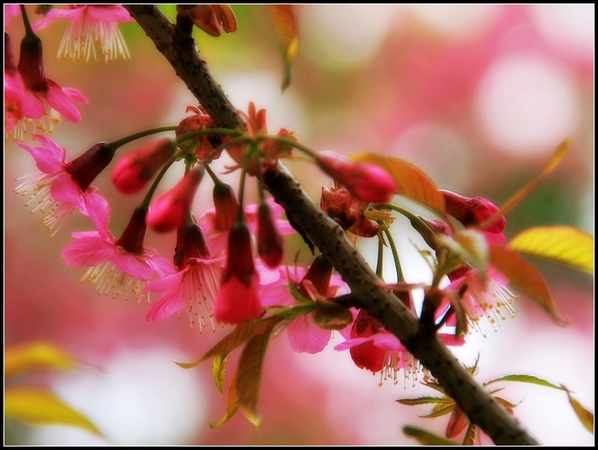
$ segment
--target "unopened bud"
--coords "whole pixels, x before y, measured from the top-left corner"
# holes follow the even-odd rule
[[[80,156],[65,165],[65,171],[69,173],[79,184],[83,192],[111,161],[114,155],[114,148],[109,144],[105,142],[101,142],[94,145]]]
[[[488,199],[481,197],[466,197],[451,191],[440,189],[439,192],[444,196],[446,212],[461,222],[465,227],[472,226],[482,223],[495,216],[495,220],[488,224],[483,230],[493,233],[501,233],[506,226],[506,219],[503,215],[497,214],[501,210]]]
[[[123,194],[133,194],[141,190],[154,175],[157,170],[173,156],[176,147],[170,138],[163,138],[152,142],[144,147],[131,151],[118,161],[112,172],[111,179],[117,190]]]
[[[258,253],[260,257],[269,267],[274,268],[279,266],[282,261],[283,255],[283,239],[276,227],[269,205],[264,201],[260,203],[258,210],[258,231],[257,235],[258,249]]]
[[[166,232],[177,228],[182,225],[189,210],[197,189],[203,176],[204,170],[204,166],[198,166],[190,171],[171,189],[152,202],[147,218],[148,225],[158,232]]]
[[[224,231],[230,229],[236,219],[239,206],[239,202],[235,193],[231,186],[223,182],[219,182],[215,184],[213,192],[213,199],[216,212],[215,217],[215,228],[219,231]]]
[[[360,200],[375,203],[381,203],[388,202],[397,190],[397,184],[393,177],[386,171],[380,167],[372,164],[351,161],[338,154],[331,151],[322,151],[315,156],[316,162],[321,169],[329,175],[340,182],[353,196]]]

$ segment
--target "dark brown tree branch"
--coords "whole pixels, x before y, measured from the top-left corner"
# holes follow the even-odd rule
[[[470,374],[459,362],[436,335],[422,328],[418,319],[394,294],[381,288],[376,284],[380,281],[360,254],[347,239],[343,230],[316,205],[290,173],[280,162],[277,167],[264,172],[264,183],[271,194],[287,211],[291,212],[294,220],[333,265],[351,289],[352,293],[369,313],[381,322],[389,332],[393,333],[435,378],[473,422],[489,435],[496,444],[521,445],[538,443]],[[176,27],[163,15],[156,5],[125,6],[198,100],[203,105],[219,127],[235,128],[242,123],[234,108],[212,76],[189,35],[188,24]]]

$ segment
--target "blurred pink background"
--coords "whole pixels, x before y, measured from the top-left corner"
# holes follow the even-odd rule
[[[214,38],[197,30],[197,46],[234,105],[245,110],[250,101],[268,110],[268,128],[273,134],[282,126],[296,131],[300,140],[313,148],[345,152],[374,151],[403,158],[424,170],[439,187],[488,198],[499,205],[538,173],[560,141],[569,136],[574,142],[565,160],[507,219],[508,238],[531,226],[564,224],[594,233],[594,4],[554,5],[298,5],[301,41],[290,88],[281,94],[282,62],[271,23],[263,6],[234,6],[240,28],[235,33]],[[51,386],[69,403],[88,415],[105,434],[104,440],[76,428],[53,426],[32,428],[8,422],[6,443],[64,445],[110,444],[203,445],[398,445],[415,443],[400,431],[407,424],[443,432],[448,418],[420,419],[430,409],[398,405],[397,399],[436,394],[412,382],[378,386],[379,378],[354,366],[348,354],[331,349],[342,340],[337,334],[326,351],[316,355],[292,353],[284,333],[269,343],[258,407],[264,422],[257,430],[240,413],[215,431],[208,426],[224,414],[225,402],[216,392],[208,364],[185,371],[172,362],[195,360],[227,333],[226,329],[190,331],[185,313],[151,324],[144,319],[148,306],[97,295],[93,285],[77,282],[86,270],[67,268],[59,255],[73,231],[92,229],[87,218],[74,215],[52,239],[13,191],[16,178],[36,170],[31,156],[7,139],[5,159],[5,345],[44,339],[61,346],[85,363],[79,371],[52,377]],[[73,158],[100,140],[111,141],[147,128],[177,123],[195,100],[135,22],[121,27],[133,59],[128,62],[75,62],[54,59],[66,24],[60,21],[38,32],[44,43],[46,74],[61,85],[79,88],[91,102],[80,107],[82,123],[59,123],[52,137]],[[593,275],[536,261],[547,279],[561,314],[572,321],[569,327],[557,327],[539,307],[523,296],[515,305],[517,317],[501,323],[496,332],[489,323],[482,322],[483,331],[468,335],[468,345],[455,353],[469,366],[480,353],[480,382],[510,374],[529,374],[566,386],[585,407],[594,411],[594,346]],[[510,383],[502,395],[518,405],[514,413],[543,445],[592,445],[595,438],[578,422],[563,392],[535,386]],[[112,204],[111,230],[120,233],[143,194],[125,198],[117,195],[104,173],[94,183]],[[331,182],[302,161],[289,161],[288,165],[316,201],[322,186]],[[405,229],[400,244],[410,259],[403,262],[411,282],[427,276]],[[174,236],[148,233],[147,244],[172,257]],[[287,242],[289,264],[299,249],[301,263],[309,260],[308,250],[294,237]],[[16,56],[24,28],[17,17],[7,27]],[[211,184],[203,183],[196,197],[196,212],[211,205]],[[175,170],[164,185],[175,183],[180,172]],[[239,352],[231,354],[230,374]],[[225,177],[236,187],[236,173]],[[164,8],[172,18],[173,6]]]

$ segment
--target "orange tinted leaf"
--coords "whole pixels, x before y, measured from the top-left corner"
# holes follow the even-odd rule
[[[585,428],[593,434],[594,428],[594,414],[590,411],[586,409],[575,399],[571,395],[569,390],[563,387],[566,391],[571,405],[580,421]]]
[[[593,271],[594,251],[594,241],[591,235],[583,231],[573,227],[565,226],[549,226],[547,227],[537,227],[526,230],[514,237],[509,243],[509,248],[519,252],[547,259],[551,261],[586,270]]]
[[[298,52],[299,44],[299,33],[297,20],[292,5],[267,5],[266,7],[273,23],[278,40],[283,54],[284,68],[284,73],[282,87],[282,92],[290,85],[291,79],[291,66]]]
[[[467,445],[471,446],[476,445],[476,438],[478,433],[478,429],[476,425],[472,423],[470,423],[466,432],[464,438],[462,445]]]
[[[101,434],[94,424],[86,417],[66,404],[57,396],[48,390],[37,387],[20,386],[6,389],[5,394],[5,415],[28,423],[34,425],[48,425],[53,424],[74,426],[86,429],[97,435]]]
[[[71,357],[65,352],[59,348],[51,344],[44,342],[35,342],[21,345],[8,346],[5,351],[5,374],[9,376],[20,372],[44,369],[70,369],[74,367],[75,363]]]
[[[444,198],[431,178],[420,169],[410,163],[395,157],[366,152],[355,154],[349,157],[354,161],[365,162],[378,165],[384,169],[393,177],[397,184],[397,193],[408,197],[440,213],[444,213],[445,205]]]
[[[568,138],[561,142],[553,154],[538,176],[527,185],[522,188],[518,191],[501,206],[501,214],[506,215],[530,194],[542,180],[548,176],[558,165],[564,157],[567,151],[568,151],[572,142]]]
[[[283,318],[274,316],[269,318],[255,320],[244,323],[236,327],[230,334],[226,336],[213,347],[202,357],[194,362],[186,363],[176,362],[176,364],[183,368],[191,368],[200,364],[211,357],[219,356],[225,356],[233,350],[246,342],[256,335],[261,334],[272,328],[275,323],[279,322]]]
[[[490,255],[491,263],[502,273],[509,279],[511,283],[537,303],[560,325],[564,325],[568,322],[560,316],[545,279],[536,267],[517,253],[504,247],[494,246],[490,248]]]
[[[246,345],[241,356],[238,367],[238,376],[235,386],[240,405],[247,418],[257,427],[261,422],[257,410],[257,403],[262,371],[263,361],[270,333],[268,332],[253,337]]]
[[[458,443],[436,434],[427,430],[416,427],[410,426],[403,427],[403,432],[406,436],[415,438],[420,444],[427,445],[459,445]]]
[[[455,406],[451,415],[449,419],[445,433],[446,437],[451,438],[456,436],[462,432],[466,428],[469,423],[469,419],[461,410],[458,406]]]

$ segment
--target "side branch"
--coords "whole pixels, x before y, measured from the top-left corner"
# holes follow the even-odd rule
[[[435,378],[473,423],[479,426],[497,444],[520,445],[539,444],[517,422],[469,373],[437,337],[422,330],[418,318],[393,294],[377,286],[379,280],[367,263],[346,237],[344,231],[318,207],[284,166],[279,163],[277,167],[269,170],[264,175],[264,183],[271,194],[286,210],[292,212],[293,218],[311,240],[328,259],[349,286],[354,296],[371,315],[380,321],[389,332],[393,333]],[[156,6],[125,6],[170,63],[178,75],[208,112],[219,127],[235,128],[242,123],[234,108],[212,76],[194,44],[189,43],[190,36],[179,36],[175,26],[166,18]]]

